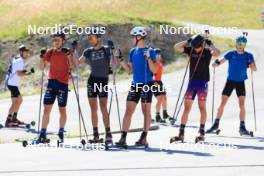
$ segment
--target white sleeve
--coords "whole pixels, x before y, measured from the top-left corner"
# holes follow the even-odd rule
[[[15,63],[13,67],[14,67],[13,70],[14,68],[14,72],[21,71],[24,69],[24,65],[23,61],[21,61],[16,63]]]

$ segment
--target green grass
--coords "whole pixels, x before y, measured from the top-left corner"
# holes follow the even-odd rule
[[[127,23],[131,22],[137,24],[154,21],[159,21],[171,23],[178,20],[189,21],[218,26],[223,26],[261,29],[262,25],[260,21],[260,13],[264,5],[264,0],[251,0],[250,2],[246,0],[195,0],[136,0],[126,0],[122,1],[116,0],[107,0],[101,1],[91,0],[87,1],[81,0],[59,0],[55,1],[51,0],[22,0],[12,0],[8,1],[0,0],[0,21],[1,25],[0,32],[0,39],[15,39],[27,37],[27,25],[49,26],[57,23],[66,24],[88,25],[93,24]]]

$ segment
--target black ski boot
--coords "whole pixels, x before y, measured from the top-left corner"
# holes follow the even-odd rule
[[[205,130],[200,128],[199,131],[199,135],[195,137],[197,138],[195,138],[195,143],[202,142],[204,142],[205,139],[204,135],[205,137]]]
[[[62,144],[64,143],[64,132],[59,132],[58,135],[57,145],[58,147]]]
[[[184,134],[180,134],[177,136],[171,137],[170,139],[170,143],[179,142],[179,141],[183,143],[184,141]]]
[[[241,136],[249,136],[254,137],[254,135],[252,131],[248,131],[245,126],[241,126],[243,127],[240,127],[239,132]]]
[[[51,140],[47,139],[46,134],[42,133],[40,133],[39,137],[36,141],[36,144],[41,144],[39,143],[45,144],[46,143],[50,143],[50,141]]]
[[[148,146],[147,137],[147,132],[142,132],[142,133],[138,141],[135,142],[135,146],[137,146],[142,147],[140,146],[147,148],[148,148],[149,144]]]
[[[163,118],[164,120],[168,119],[172,119],[173,118],[169,115],[168,115],[167,111],[164,110],[163,113]]]
[[[90,139],[89,142],[90,144],[97,143],[103,143],[104,141],[104,139],[99,137],[99,134],[97,133],[95,133],[93,139]]]
[[[166,121],[162,119],[159,113],[157,113],[155,119],[156,117],[156,122],[159,123],[165,123]]]
[[[220,132],[219,125],[220,124],[215,122],[211,128],[206,131],[206,133],[214,133],[218,135]]]
[[[121,138],[117,143],[116,141],[115,145],[120,148],[127,149],[128,147],[127,142],[126,144],[126,139],[122,137]]]

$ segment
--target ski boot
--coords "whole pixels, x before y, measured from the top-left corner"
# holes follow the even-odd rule
[[[121,138],[118,142],[115,143],[116,147],[126,149],[128,148],[128,146],[126,142],[126,139],[125,138]]]
[[[212,127],[206,131],[206,133],[210,133],[220,135],[218,134],[222,131],[219,129],[219,124],[215,123],[214,123]]]
[[[173,118],[169,115],[168,114],[167,112],[163,112],[163,118],[164,120],[168,119],[172,119]]]
[[[14,127],[18,126],[17,122],[13,120],[8,118],[5,123],[5,127],[9,128],[10,127]]]
[[[141,138],[137,141],[135,142],[135,146],[138,147],[144,147],[146,150],[149,146],[149,145],[146,139],[146,136],[145,138]]]
[[[183,143],[184,141],[184,135],[183,134],[179,134],[179,136],[177,136],[171,137],[170,142],[171,143],[178,142],[179,141]]]
[[[47,139],[46,134],[42,134],[42,132],[39,136],[39,137],[35,142],[34,144],[40,144],[40,143],[44,144],[48,144],[51,142],[49,141],[51,140]]]
[[[60,147],[64,142],[64,132],[59,132],[58,134],[57,147]]]
[[[254,137],[254,135],[252,131],[248,131],[245,127],[244,125],[244,127],[240,127],[239,132],[241,136],[249,136]]]
[[[111,133],[107,133],[105,137],[105,149],[108,150],[109,148],[109,147],[113,146],[112,134]]]
[[[88,142],[91,144],[98,143],[103,143],[104,141],[104,139],[103,138],[99,138],[99,134],[97,133],[98,134],[94,134],[94,138],[89,140]]]
[[[160,114],[156,114],[156,117],[155,118],[157,123],[165,123],[166,121],[165,120],[161,118]]]
[[[205,137],[205,133],[204,129],[200,129],[199,132],[199,136],[196,136],[195,141],[195,143],[202,142],[204,142],[205,138],[204,135]]]

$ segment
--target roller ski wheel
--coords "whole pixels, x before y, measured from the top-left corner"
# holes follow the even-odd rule
[[[23,147],[27,147],[28,145],[28,141],[24,140],[23,142],[22,140],[22,145]]]
[[[240,136],[247,136],[254,137],[254,135],[253,131],[249,131],[244,128],[240,129],[239,132]]]
[[[205,141],[205,137],[203,136],[197,136],[195,139],[195,143],[204,142]]]
[[[106,139],[105,142],[105,150],[109,150],[109,148],[113,146],[113,140],[111,139]]]
[[[85,138],[84,140],[83,138],[80,142],[82,146],[85,146],[86,144]]]
[[[178,136],[175,136],[170,139],[170,143],[179,142],[183,143],[184,141],[184,136],[182,135]]]
[[[176,121],[174,118],[169,118],[169,121],[172,126],[175,125]]]
[[[30,125],[33,126],[35,126],[36,122],[35,121],[31,121]]]
[[[128,149],[128,144],[127,146],[126,142],[116,142],[115,145],[116,147],[124,149]]]

